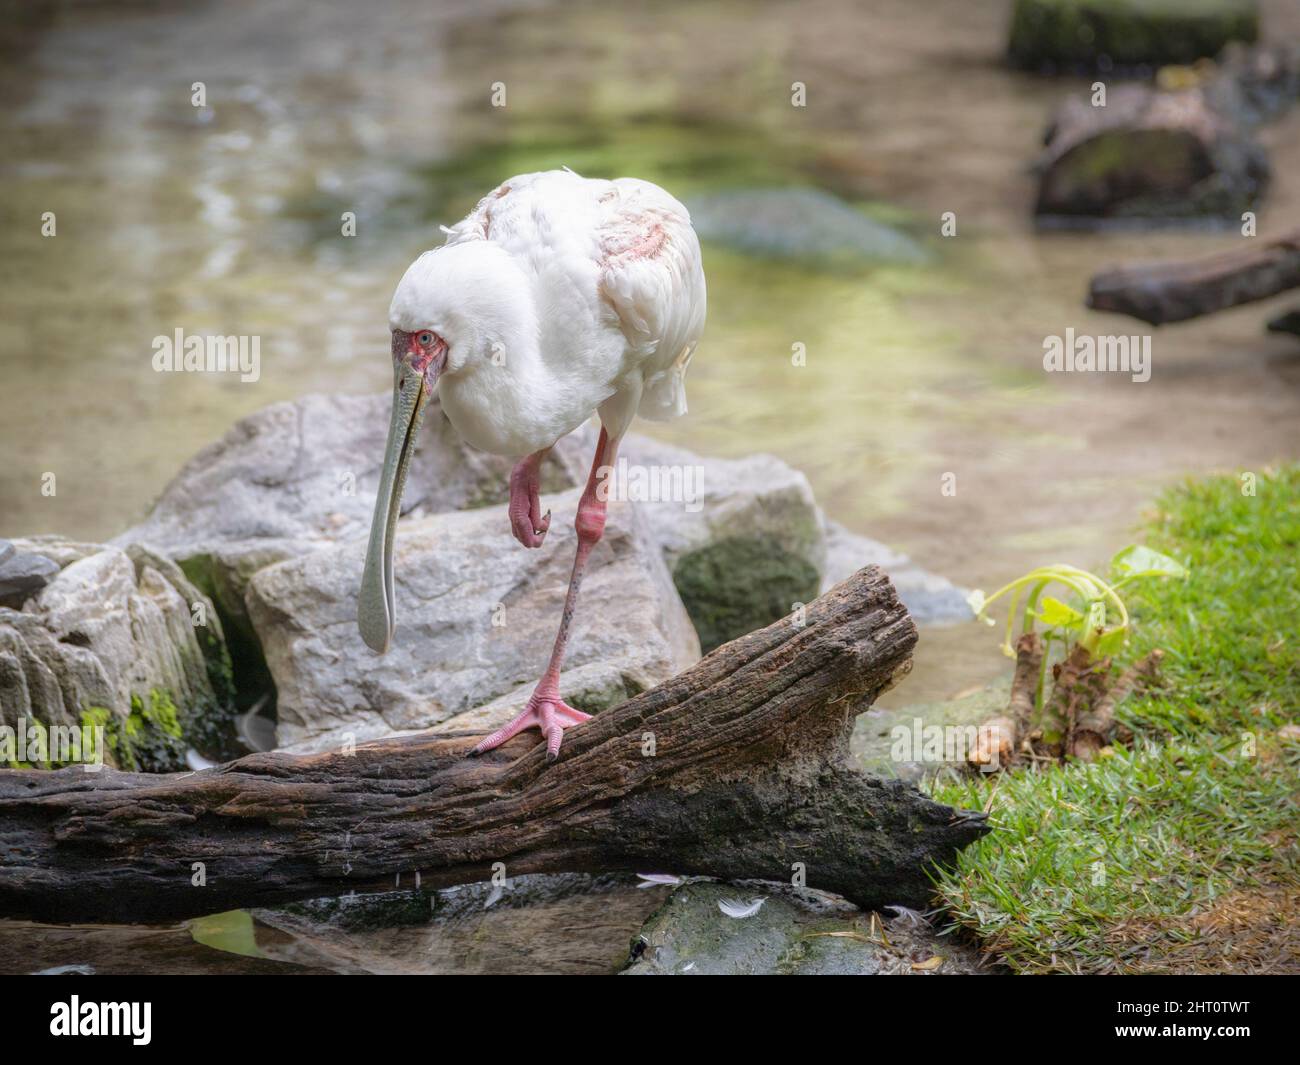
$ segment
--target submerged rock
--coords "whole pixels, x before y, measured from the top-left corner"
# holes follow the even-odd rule
[[[1213,106],[1204,88],[1167,92],[1136,84],[1112,88],[1105,107],[1094,107],[1088,98],[1074,97],[1064,102],[1051,122],[1039,166],[1039,186],[1035,212],[1042,219],[1079,224],[1101,219],[1184,220],[1215,220],[1239,224],[1241,213],[1253,207],[1267,183],[1269,170],[1266,153],[1249,135],[1245,124],[1224,115]]]
[[[887,975],[962,974],[982,971],[977,952],[940,934],[918,914],[906,910],[874,916],[834,896],[765,883],[732,884],[692,880],[677,888],[660,910],[647,921],[632,944],[626,975]]]
[[[726,191],[692,199],[688,204],[693,226],[701,238],[750,255],[830,265],[917,264],[929,260],[926,250],[911,237],[864,214],[828,192],[811,188],[777,188]]]
[[[38,974],[43,975],[175,975],[328,974],[333,970],[290,965],[260,957],[213,948],[196,940],[189,926],[117,925],[72,926],[0,921],[0,975]]]
[[[438,724],[504,695],[528,696],[546,665],[567,586],[576,538],[573,526],[579,491],[543,500],[554,514],[546,544],[535,552],[523,549],[504,530],[497,510],[433,515],[400,523],[395,548],[397,630],[390,651],[382,658],[363,645],[356,628],[356,601],[366,543],[360,538],[262,569],[251,580],[246,604],[279,692],[279,742],[314,749],[338,745],[349,734],[360,740]],[[560,691],[582,709],[593,711],[672,676],[699,657],[699,645],[655,545],[631,504],[611,503],[604,538],[592,554],[574,623]]]
[[[529,974],[610,975],[624,964],[629,939],[666,896],[667,888],[641,889],[629,876],[539,875],[511,877],[502,888],[486,882],[432,892],[416,889],[413,874],[403,874],[389,893],[320,899],[276,909],[252,911],[258,925],[257,944],[263,957],[345,973],[408,974]]]
[[[20,721],[59,726],[104,726],[106,743],[105,760],[122,768],[158,771],[184,768],[187,745],[217,758],[233,754],[233,683],[220,622],[212,605],[172,561],[136,545],[124,551],[111,546],[79,544],[48,536],[19,541],[19,551],[42,555],[54,564],[58,573],[19,610],[0,608],[0,722],[17,728]]]
[[[1109,70],[1115,67],[1153,67],[1168,64],[1185,64],[1217,54],[1229,41],[1253,42],[1258,34],[1259,13],[1256,0],[1015,0],[1007,54],[1012,65],[1033,70]]]
[[[1300,308],[1295,308],[1272,319],[1267,324],[1267,329],[1272,332],[1287,333],[1300,336]]]
[[[27,598],[45,586],[59,568],[56,562],[40,554],[28,551],[18,552],[11,541],[0,539],[0,605],[20,609]]]
[[[826,522],[826,562],[820,591],[826,591],[869,563],[880,565],[887,573],[916,624],[921,627],[969,621],[973,615],[966,600],[967,592],[944,578],[919,567],[905,555],[896,552],[880,542],[854,533],[835,522]]]

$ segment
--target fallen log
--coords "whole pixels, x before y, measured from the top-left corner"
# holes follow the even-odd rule
[[[1167,92],[1132,83],[1112,88],[1104,106],[1097,106],[1094,95],[1069,97],[1053,114],[1036,167],[1039,180],[1034,212],[1041,225],[1091,229],[1119,222],[1183,222],[1191,218],[1238,222],[1243,212],[1254,209],[1269,180],[1268,157],[1245,124],[1219,111],[1203,88]]]
[[[1087,303],[1092,309],[1122,313],[1156,325],[1185,320],[1268,297],[1300,285],[1300,228],[1268,242],[1192,261],[1128,265],[1099,273],[1092,278]]]
[[[149,922],[320,896],[419,883],[430,888],[536,872],[650,871],[788,881],[802,870],[809,886],[839,893],[862,906],[923,905],[932,893],[926,871],[987,831],[983,815],[941,806],[900,781],[869,778],[850,765],[847,745],[854,715],[908,671],[917,631],[884,572],[873,566],[860,571],[794,616],[721,646],[689,670],[569,731],[557,762],[548,763],[539,736],[532,731],[479,758],[465,758],[480,736],[419,734],[316,755],[255,754],[207,771],[154,775],[81,769],[0,771],[0,916],[57,921]]]

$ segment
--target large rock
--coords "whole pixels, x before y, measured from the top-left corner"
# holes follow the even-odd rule
[[[118,539],[172,556],[221,612],[244,703],[275,685],[279,695],[280,742],[301,749],[330,745],[345,732],[363,738],[428,727],[452,730],[491,728],[519,711],[546,662],[573,550],[572,496],[556,510],[546,548],[526,552],[511,539],[504,509],[510,462],[466,447],[433,404],[407,481],[401,539],[412,562],[397,566],[411,600],[399,610],[398,644],[386,659],[370,656],[355,633],[355,596],[384,442],[390,397],[314,397],[274,405],[239,422],[222,440],[197,454],[168,486],[146,521]],[[596,576],[585,586],[564,682],[574,703],[596,708],[620,701],[689,663],[699,653],[690,620],[706,650],[786,616],[795,604],[815,599],[831,571],[837,580],[877,557],[879,545],[861,539],[854,563],[827,570],[825,524],[804,475],[768,455],[732,460],[704,458],[632,433],[623,444],[630,503],[614,508],[609,542],[596,557],[635,558],[617,571],[627,600],[600,602]],[[585,483],[597,435],[592,423],[561,441],[543,469],[546,493]],[[923,623],[951,587],[894,556]],[[686,491],[661,500],[638,493],[637,474],[664,472]],[[430,598],[416,573],[439,575],[446,602]],[[509,626],[490,626],[488,611],[505,602]]]
[[[185,748],[190,745],[216,758],[233,754],[232,680],[220,622],[212,605],[172,561],[137,545],[126,549],[41,537],[18,542],[17,548],[49,559],[58,571],[20,610],[0,608],[0,722],[15,727],[21,719],[59,726],[104,726],[108,761],[124,768],[156,771],[185,768]]]
[[[1072,97],[1062,105],[1051,122],[1040,162],[1036,214],[1041,218],[1079,225],[1114,219],[1170,220],[1209,219],[1239,224],[1242,212],[1253,208],[1267,183],[1269,170],[1265,152],[1251,137],[1246,123],[1218,110],[1205,88],[1165,91],[1138,85],[1113,86],[1104,107],[1093,106],[1089,97]]]
[[[965,591],[944,578],[919,567],[908,557],[875,540],[853,533],[838,523],[827,521],[826,526],[826,560],[820,590],[824,592],[870,563],[880,565],[889,575],[900,598],[919,627],[970,621],[972,616]]]
[[[631,433],[619,454],[627,463],[618,467],[629,497],[635,501],[661,551],[705,651],[787,616],[796,602],[808,603],[818,595],[826,555],[822,520],[806,476],[772,456],[760,454],[733,460],[699,456],[682,449]],[[574,471],[589,460],[595,437],[589,428],[563,440],[558,449]],[[645,499],[642,490],[654,477],[661,484],[677,483],[690,490],[670,493],[680,498]]]
[[[906,910],[875,917],[838,898],[811,891],[801,892],[779,885],[750,883],[742,885],[692,880],[677,888],[663,907],[646,922],[633,945],[627,975],[883,975],[964,974],[981,972],[977,953],[939,933],[918,915]]]
[[[1256,0],[1016,0],[1012,17],[1008,54],[1013,65],[1034,70],[1110,70],[1115,68],[1185,64],[1216,55],[1230,41],[1254,41],[1258,34],[1259,15]]]
[[[760,257],[792,260],[818,265],[855,267],[878,264],[920,264],[930,258],[925,249],[908,235],[873,219],[828,192],[810,188],[735,189],[694,198],[688,203],[693,225],[701,239]]]
[[[267,565],[365,535],[369,530],[387,433],[391,393],[361,396],[315,395],[267,407],[237,422],[223,438],[194,455],[165,489],[145,521],[117,538],[114,543],[145,543],[178,560],[190,577],[212,597],[226,617],[241,627],[245,619],[244,594],[251,576]],[[472,449],[457,436],[434,399],[429,405],[403,497],[403,515],[452,511],[506,501],[510,460]],[[573,484],[562,465],[555,460],[544,467],[544,486],[553,491]],[[509,536],[509,523],[502,515],[499,532]]]
[[[57,563],[42,555],[28,551],[18,552],[11,541],[0,539],[0,605],[20,609],[27,598],[42,589],[59,569]]]
[[[395,553],[397,631],[387,656],[377,656],[362,643],[356,627],[356,603],[366,542],[361,537],[259,570],[248,587],[247,608],[277,686],[280,742],[311,750],[443,723],[507,694],[517,699],[496,704],[498,718],[528,695],[544,669],[561,611],[576,542],[573,526],[579,490],[543,500],[554,516],[544,548],[526,551],[507,534],[498,509],[432,515],[399,524]],[[655,544],[630,504],[612,503],[604,537],[592,555],[572,629],[561,694],[583,710],[597,710],[673,675],[699,657],[698,643]]]
[[[787,616],[796,602],[806,603],[867,564],[878,564],[886,569],[917,624],[923,626],[970,620],[965,591],[883,544],[824,519],[805,475],[773,456],[758,454],[735,460],[700,456],[687,450],[633,433],[626,438],[619,454],[628,464],[619,471],[660,548],[705,651]],[[593,427],[585,427],[561,441],[557,448],[574,479],[584,477],[596,437]],[[646,499],[634,486],[652,470],[662,484],[674,481],[691,488],[679,498]]]

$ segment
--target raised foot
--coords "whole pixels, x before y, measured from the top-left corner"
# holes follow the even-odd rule
[[[487,737],[472,749],[471,755],[477,755],[493,749],[503,744],[523,730],[533,727],[538,727],[547,741],[547,759],[554,760],[557,756],[562,740],[563,730],[591,719],[589,715],[570,706],[557,697],[544,696],[534,693],[524,711],[510,722]]]
[[[525,547],[536,548],[542,545],[550,525],[551,515],[549,510],[543,515],[541,511],[539,493],[539,476],[531,455],[515,467],[510,479],[510,498],[508,509],[513,535]]]

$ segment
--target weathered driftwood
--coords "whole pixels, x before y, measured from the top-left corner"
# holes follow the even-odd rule
[[[1015,761],[1021,742],[1031,722],[1045,649],[1041,640],[1035,632],[1026,632],[1019,637],[1016,644],[1016,664],[1007,711],[986,721],[979,729],[976,740],[967,760],[972,767],[988,772],[1009,766]]]
[[[1244,303],[1260,300],[1300,285],[1300,228],[1268,242],[1243,241],[1244,247],[1195,261],[1129,265],[1097,274],[1092,278],[1087,304],[1094,309],[1119,312],[1156,325],[1193,318]]]
[[[1069,650],[1064,659],[1052,666],[1053,684],[1050,695],[1045,695],[1041,709],[1034,720],[1030,735],[1036,757],[1057,760],[1066,752],[1071,727],[1078,716],[1092,701],[1107,675],[1111,659],[1095,660],[1082,644],[1076,643]]]
[[[304,756],[259,753],[205,772],[156,776],[113,772],[0,770],[0,915],[53,920],[147,921],[368,889],[414,885],[416,872],[427,888],[488,879],[500,861],[507,877],[532,872],[629,870],[788,880],[802,868],[809,886],[837,892],[862,905],[924,903],[930,893],[926,869],[987,831],[981,814],[953,811],[900,782],[872,778],[853,770],[846,753],[853,715],[908,670],[917,630],[881,569],[869,566],[808,606],[801,624],[793,617],[722,646],[686,672],[568,731],[558,761],[549,764],[537,733],[526,733],[483,758],[464,758],[479,736],[422,735],[366,744],[353,751]],[[194,887],[194,863],[202,863],[207,885]]]
[[[1086,712],[1079,714],[1070,732],[1069,750],[1073,757],[1086,761],[1092,761],[1108,743],[1115,726],[1114,717],[1116,708],[1139,686],[1152,683],[1157,676],[1163,652],[1157,648],[1124,671],[1116,682],[1101,695]]]

